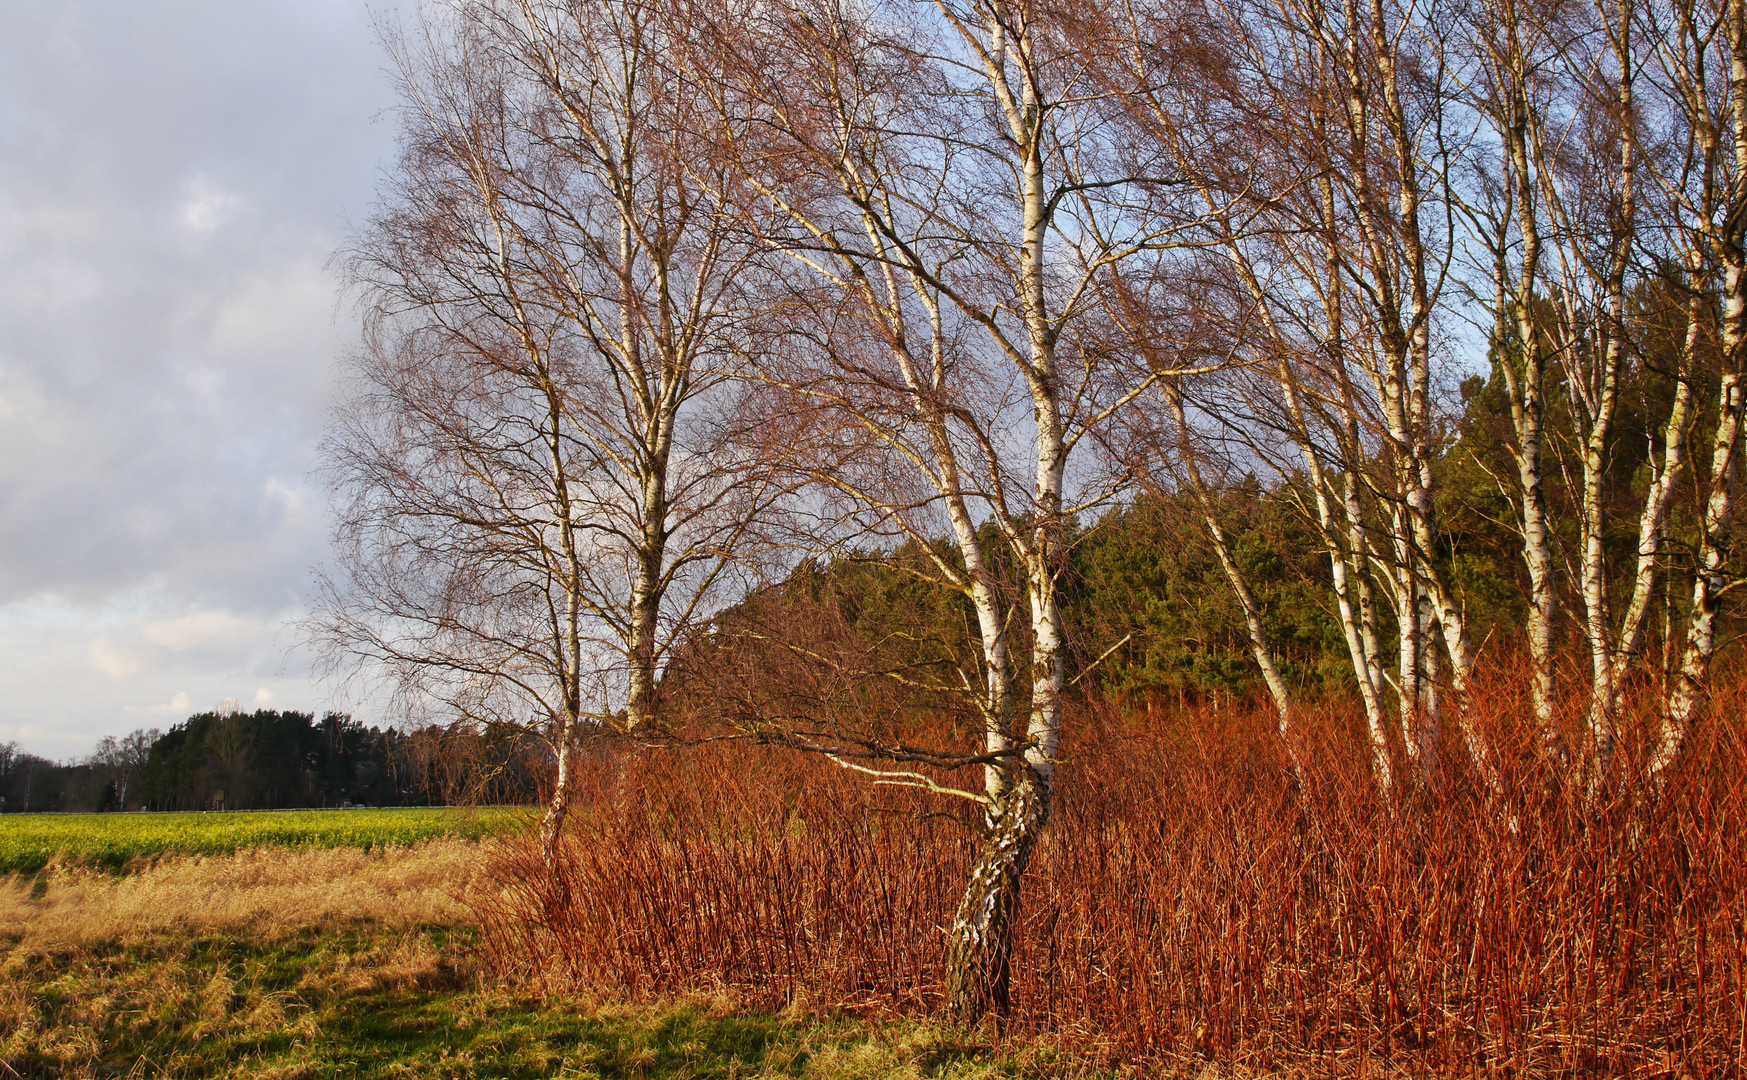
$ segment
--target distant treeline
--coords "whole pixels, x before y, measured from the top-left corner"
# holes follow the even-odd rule
[[[99,812],[125,810],[252,810],[359,805],[390,806],[527,802],[535,796],[550,755],[522,730],[502,725],[429,726],[410,731],[366,726],[345,714],[260,710],[253,713],[211,712],[198,714],[164,732],[145,728],[122,738],[106,737],[87,759],[58,763],[20,750],[16,744],[0,745],[0,812]]]

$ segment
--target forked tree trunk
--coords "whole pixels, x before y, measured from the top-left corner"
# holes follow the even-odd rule
[[[1615,715],[1631,662],[1638,657],[1643,629],[1658,583],[1668,511],[1687,467],[1685,438],[1692,404],[1691,362],[1698,349],[1701,295],[1691,301],[1693,309],[1682,364],[1683,376],[1677,380],[1674,399],[1662,432],[1663,458],[1646,491],[1639,520],[1637,554],[1631,597],[1616,636],[1607,619],[1603,538],[1604,514],[1600,479],[1605,467],[1600,438],[1592,438],[1585,448],[1585,480],[1582,524],[1585,532],[1584,594],[1592,656],[1592,697],[1588,722],[1591,738],[1590,784],[1592,791],[1610,766],[1616,742]],[[1665,650],[1672,646],[1673,622],[1669,619],[1663,633]],[[1653,452],[1648,463],[1654,470],[1657,465]],[[1605,436],[1606,430],[1598,427],[1598,435]],[[1618,351],[1612,341],[1607,348]]]
[[[947,1006],[955,1021],[971,1024],[990,1013],[1003,1016],[1009,1011],[1012,932],[1024,870],[1048,817],[1061,724],[1062,694],[1065,682],[1063,627],[1057,577],[1063,557],[1062,496],[1069,443],[1064,426],[1054,346],[1062,325],[1051,311],[1045,271],[1045,243],[1056,205],[1046,192],[1044,172],[1046,104],[1037,97],[1038,82],[1024,77],[1017,90],[1008,83],[1004,65],[1029,55],[1033,44],[1024,12],[1000,12],[1014,19],[1009,28],[992,8],[980,10],[989,44],[984,58],[994,95],[1006,119],[1005,137],[1017,151],[1021,225],[1017,281],[1020,311],[1028,340],[1024,356],[1013,353],[1029,389],[1035,428],[1032,522],[1027,541],[1014,544],[1025,565],[1032,632],[1032,696],[1023,756],[1006,766],[1004,790],[988,806],[986,832],[948,939]],[[968,42],[976,41],[968,23],[959,24]]]

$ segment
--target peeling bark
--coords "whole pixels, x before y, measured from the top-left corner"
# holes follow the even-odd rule
[[[1011,1007],[1011,961],[1013,926],[1018,908],[1022,876],[1049,816],[1049,785],[1033,774],[1014,783],[993,808],[948,935],[946,996],[949,1015],[967,1025],[992,1012],[1004,1016]]]

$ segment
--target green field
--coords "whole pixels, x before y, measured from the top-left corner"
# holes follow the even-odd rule
[[[515,827],[524,811],[514,808],[419,807],[330,810],[97,814],[21,814],[0,816],[0,873],[35,872],[55,860],[108,869],[123,869],[133,860],[165,854],[215,854],[262,847],[372,848],[384,845],[404,845],[441,836],[474,838]]]

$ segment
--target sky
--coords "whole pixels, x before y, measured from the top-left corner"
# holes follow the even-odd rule
[[[170,725],[231,698],[245,707],[355,710],[345,688],[318,681],[294,626],[312,594],[312,570],[326,559],[328,522],[316,448],[337,392],[338,364],[358,332],[331,261],[353,224],[364,220],[394,152],[393,92],[372,20],[395,9],[358,0],[0,0],[0,540],[0,740],[57,760],[85,755],[99,737]]]

